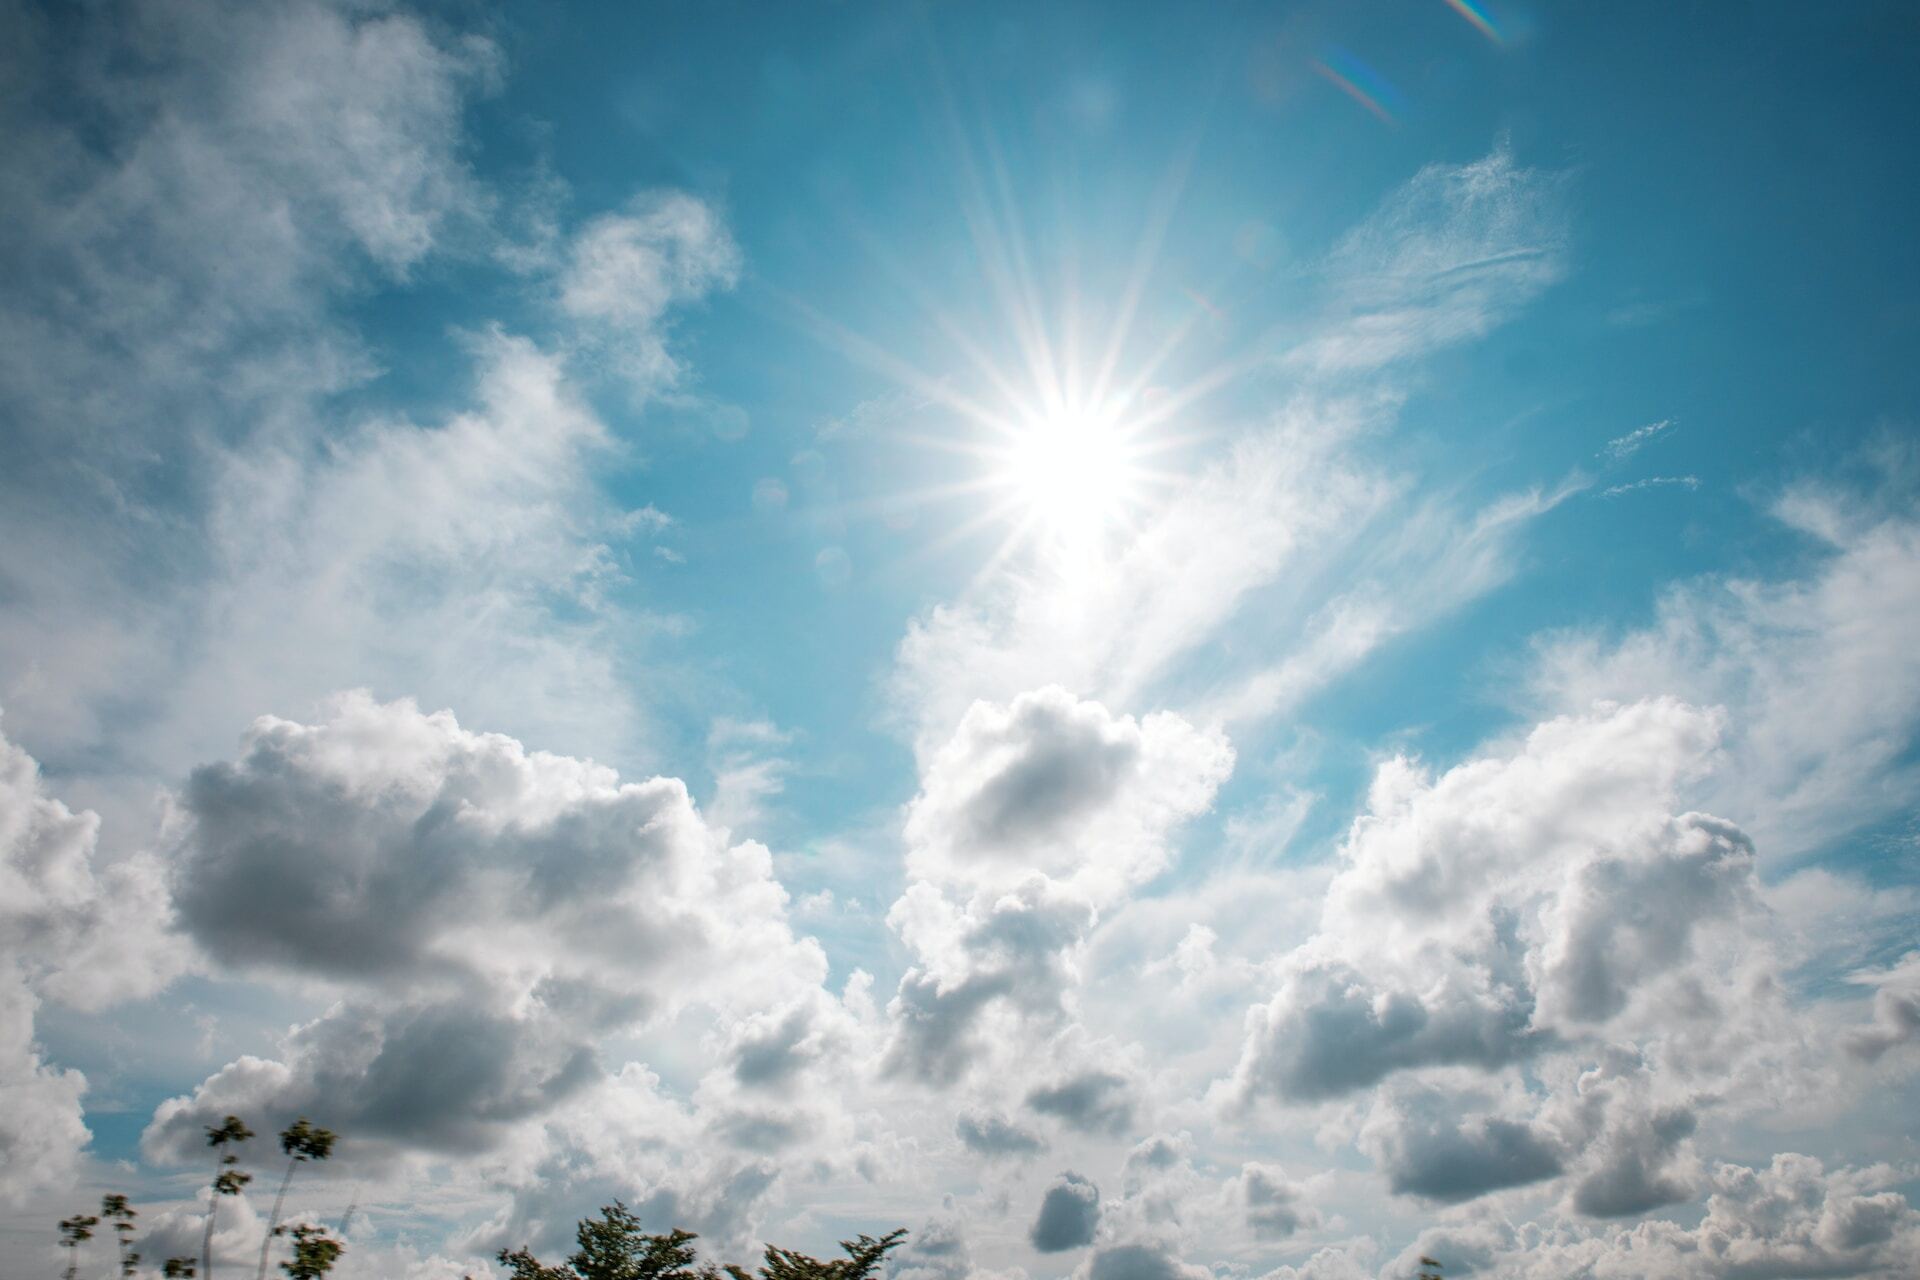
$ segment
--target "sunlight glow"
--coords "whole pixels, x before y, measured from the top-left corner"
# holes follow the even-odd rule
[[[1015,436],[1007,451],[1004,476],[1030,514],[1057,534],[1076,536],[1092,535],[1124,513],[1140,478],[1123,432],[1108,413],[1067,411],[1034,419]]]

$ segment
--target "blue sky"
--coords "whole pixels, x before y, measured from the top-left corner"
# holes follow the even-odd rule
[[[55,1219],[111,1189],[136,1196],[149,1260],[197,1249],[205,1214],[199,1125],[239,1110],[264,1132],[305,1113],[346,1136],[293,1211],[348,1223],[344,1275],[452,1278],[523,1242],[557,1252],[575,1218],[618,1196],[730,1257],[906,1224],[899,1277],[1286,1280],[1408,1275],[1423,1251],[1459,1275],[1909,1275],[1920,1255],[1916,1094],[1920,558],[1914,19],[1900,6],[1146,5],[147,3],[4,9],[0,375],[0,997],[0,1248],[50,1264]],[[258,1251],[261,1206],[221,1206],[220,1256]]]

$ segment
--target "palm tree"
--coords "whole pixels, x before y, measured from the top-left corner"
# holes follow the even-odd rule
[[[323,1227],[308,1224],[293,1227],[294,1250],[292,1259],[279,1265],[291,1280],[316,1280],[330,1270],[334,1262],[344,1250],[343,1244],[329,1236]]]
[[[1442,1264],[1430,1256],[1422,1255],[1418,1260],[1420,1269],[1415,1280],[1444,1280],[1442,1273]]]
[[[80,1244],[92,1237],[92,1228],[100,1222],[97,1217],[89,1215],[77,1215],[60,1221],[61,1247],[69,1249],[69,1261],[66,1271],[66,1280],[74,1280],[77,1273],[77,1250]]]
[[[138,1214],[130,1207],[126,1195],[110,1193],[102,1197],[101,1217],[113,1222],[119,1258],[120,1275],[126,1280],[134,1275],[141,1255],[129,1250],[131,1236],[135,1229],[132,1221]]]
[[[295,1170],[301,1162],[327,1159],[336,1137],[332,1132],[312,1125],[304,1116],[279,1135],[282,1151],[289,1156],[288,1168],[278,1191],[262,1246],[256,1280],[266,1280],[269,1253],[272,1240],[281,1233],[279,1221],[285,1195]]]
[[[254,1134],[237,1116],[228,1115],[220,1126],[206,1126],[209,1146],[222,1154],[217,1155],[215,1175],[209,1194],[209,1208],[203,1236],[202,1264],[207,1280],[213,1279],[212,1241],[219,1196],[238,1196],[252,1176],[231,1167],[237,1164],[240,1157],[224,1148],[250,1139]],[[190,1268],[183,1275],[193,1276]],[[174,1259],[179,1262],[191,1260]]]

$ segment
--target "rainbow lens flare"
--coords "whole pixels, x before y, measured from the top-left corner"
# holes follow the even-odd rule
[[[1404,110],[1404,101],[1397,89],[1381,75],[1355,56],[1337,47],[1330,46],[1310,63],[1317,72],[1390,127],[1399,124],[1398,112]]]
[[[1485,36],[1496,45],[1504,45],[1505,41],[1503,35],[1483,8],[1474,4],[1469,0],[1446,0],[1447,4],[1468,21]]]

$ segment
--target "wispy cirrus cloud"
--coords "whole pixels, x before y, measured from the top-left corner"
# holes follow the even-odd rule
[[[1610,461],[1619,462],[1632,456],[1642,448],[1669,433],[1675,425],[1671,418],[1647,424],[1608,441],[1600,453]]]
[[[1610,486],[1600,491],[1600,497],[1614,498],[1635,492],[1658,488],[1677,487],[1691,491],[1699,488],[1701,483],[1698,477],[1693,475],[1677,476],[1654,476],[1631,482]]]

